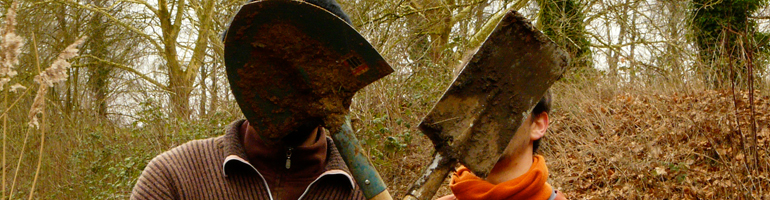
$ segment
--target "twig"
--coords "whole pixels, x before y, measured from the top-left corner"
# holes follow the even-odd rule
[[[11,108],[17,104],[22,98],[24,98],[30,89],[26,89],[24,93],[17,98],[10,106],[6,108],[0,116],[1,117],[6,117],[8,112],[9,112]]]
[[[415,14],[421,14],[425,12],[444,9],[453,9],[462,7],[473,6],[481,3],[485,1],[474,1],[476,2],[472,2],[464,4],[451,5],[430,7],[431,8],[425,8],[421,10],[416,9],[418,8],[413,8],[413,10],[405,12],[406,13],[396,13],[399,11],[394,11],[394,13],[386,13],[376,18],[366,22],[363,23],[365,24],[378,23],[389,18],[392,19],[397,19]]]
[[[93,59],[101,63],[107,64],[121,70],[128,72],[137,76],[143,80],[144,80],[156,86],[162,90],[166,91],[170,91],[170,89],[168,89],[166,85],[162,84],[161,83],[134,69],[129,66],[126,66],[126,65],[113,62],[96,57],[92,55],[84,55],[80,57],[85,57]],[[95,66],[88,64],[74,64],[76,65],[72,65],[72,67],[95,67]],[[100,66],[103,67],[105,66]]]
[[[19,156],[15,170],[14,175],[9,193],[9,198],[7,199],[13,199],[12,197],[14,193],[15,185],[18,174],[20,167],[21,161],[22,161],[26,146],[32,127],[29,127],[24,139],[22,145],[21,149],[19,153]]]
[[[735,90],[735,86],[736,82],[735,77],[736,74],[732,60],[728,60],[730,72],[731,72],[730,81],[731,79],[732,94],[734,106],[736,127],[741,136],[741,151],[746,155],[747,155],[744,141],[745,137],[741,130],[740,126],[739,115],[739,109],[736,95]],[[753,187],[749,187],[747,188],[743,182],[738,182],[738,180],[733,180],[739,183],[748,194],[753,197]],[[722,49],[726,46],[727,41],[726,36],[723,36],[722,41]],[[743,164],[747,171],[747,173],[750,173],[747,158]],[[726,58],[726,51],[722,50],[722,56]],[[733,173],[730,173],[731,176],[734,176]],[[752,186],[754,185],[752,178]],[[719,153],[717,150],[717,156]],[[728,167],[731,169],[732,171],[732,167]],[[710,140],[712,139],[708,138]]]
[[[42,159],[44,143],[45,141],[45,109],[44,107],[41,111],[41,126],[39,126],[41,130],[41,136],[40,151],[39,151],[37,167],[30,191],[28,200],[31,200],[34,193],[34,190],[36,182],[38,177]],[[33,43],[33,49],[35,56],[35,64],[39,74],[42,72],[40,68],[39,60],[39,56],[37,48],[36,39],[34,32],[32,35]],[[46,87],[48,86],[42,85],[39,86],[42,87]],[[26,139],[25,142],[26,144]]]
[[[740,127],[739,112],[735,88],[735,84],[736,80],[734,80],[735,75],[735,71],[733,68],[732,61],[729,68],[731,73],[730,79],[731,79],[731,91],[733,99],[733,103],[734,107],[736,128],[741,137],[741,150],[745,152],[745,145],[744,141],[745,137]]]
[[[41,113],[41,125],[40,127],[41,131],[41,135],[40,150],[39,150],[37,166],[35,173],[30,190],[29,197],[28,195],[28,200],[32,200],[33,198],[34,191],[39,174],[41,165],[42,164],[42,160],[45,141],[45,121],[46,117],[44,109]]]
[[[160,52],[163,52],[163,47],[158,43],[156,39],[153,38],[147,34],[144,34],[144,31],[130,25],[118,19],[111,15],[106,11],[101,8],[93,6],[89,4],[84,5],[77,2],[70,0],[65,1],[55,1],[58,3],[87,10],[93,12],[101,14],[106,17],[112,22],[120,26],[125,28],[130,31],[138,34],[142,38],[148,42]]]
[[[750,16],[747,18],[756,19],[770,19],[770,16]]]
[[[6,178],[6,170],[5,166],[6,160],[6,151],[7,131],[7,116],[3,115],[3,129],[2,150],[2,180],[0,180],[1,183],[2,181],[2,199],[5,199],[5,190],[6,186],[5,182]],[[7,107],[8,92],[5,92],[3,103],[3,105]]]
[[[750,115],[750,123],[752,134],[753,134],[754,144],[752,147],[752,149],[754,156],[754,170],[759,173],[760,167],[758,155],[759,153],[757,149],[758,145],[757,133],[756,126],[755,112],[754,99],[753,74],[753,64],[752,60],[753,54],[752,56],[753,49],[749,51],[746,51],[742,43],[742,49],[746,57],[748,72],[749,99]],[[762,191],[762,187],[756,187],[760,190],[759,192],[761,195]]]

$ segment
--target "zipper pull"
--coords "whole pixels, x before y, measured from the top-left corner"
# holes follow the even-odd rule
[[[287,152],[286,155],[287,159],[286,160],[285,167],[286,169],[290,169],[291,165],[291,160],[290,160],[292,153],[292,149],[294,148],[289,147]]]

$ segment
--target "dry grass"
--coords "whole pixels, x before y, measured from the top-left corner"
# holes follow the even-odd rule
[[[759,153],[755,162],[749,147],[754,145],[749,122],[751,112],[748,102],[748,91],[736,92],[735,96],[728,90],[692,89],[698,86],[683,87],[668,92],[651,87],[641,87],[578,84],[574,85],[559,84],[556,88],[558,96],[553,126],[543,152],[546,156],[553,175],[551,179],[554,184],[573,197],[588,198],[596,197],[618,199],[633,197],[648,199],[672,198],[677,199],[767,199],[770,188],[767,143],[770,132],[768,128],[769,98],[755,91],[754,108],[757,128]],[[740,121],[740,132],[737,128],[736,119]],[[736,110],[733,96],[739,106]],[[580,85],[591,89],[579,89]]]

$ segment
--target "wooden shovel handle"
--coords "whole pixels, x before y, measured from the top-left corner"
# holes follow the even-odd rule
[[[445,156],[438,153],[436,153],[433,160],[429,166],[425,168],[423,174],[410,188],[403,200],[430,200],[435,194],[444,181],[446,177],[458,161]]]
[[[357,184],[364,194],[367,199],[374,200],[392,200],[392,198],[379,174],[375,168],[370,162],[355,136],[350,125],[350,119],[346,116],[342,123],[339,127],[332,127],[331,134],[332,138],[344,161],[353,174]]]

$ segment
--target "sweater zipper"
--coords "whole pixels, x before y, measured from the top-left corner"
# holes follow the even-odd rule
[[[291,157],[293,148],[291,147],[289,147],[286,153],[286,160],[285,167],[287,170],[290,169],[291,165]]]

